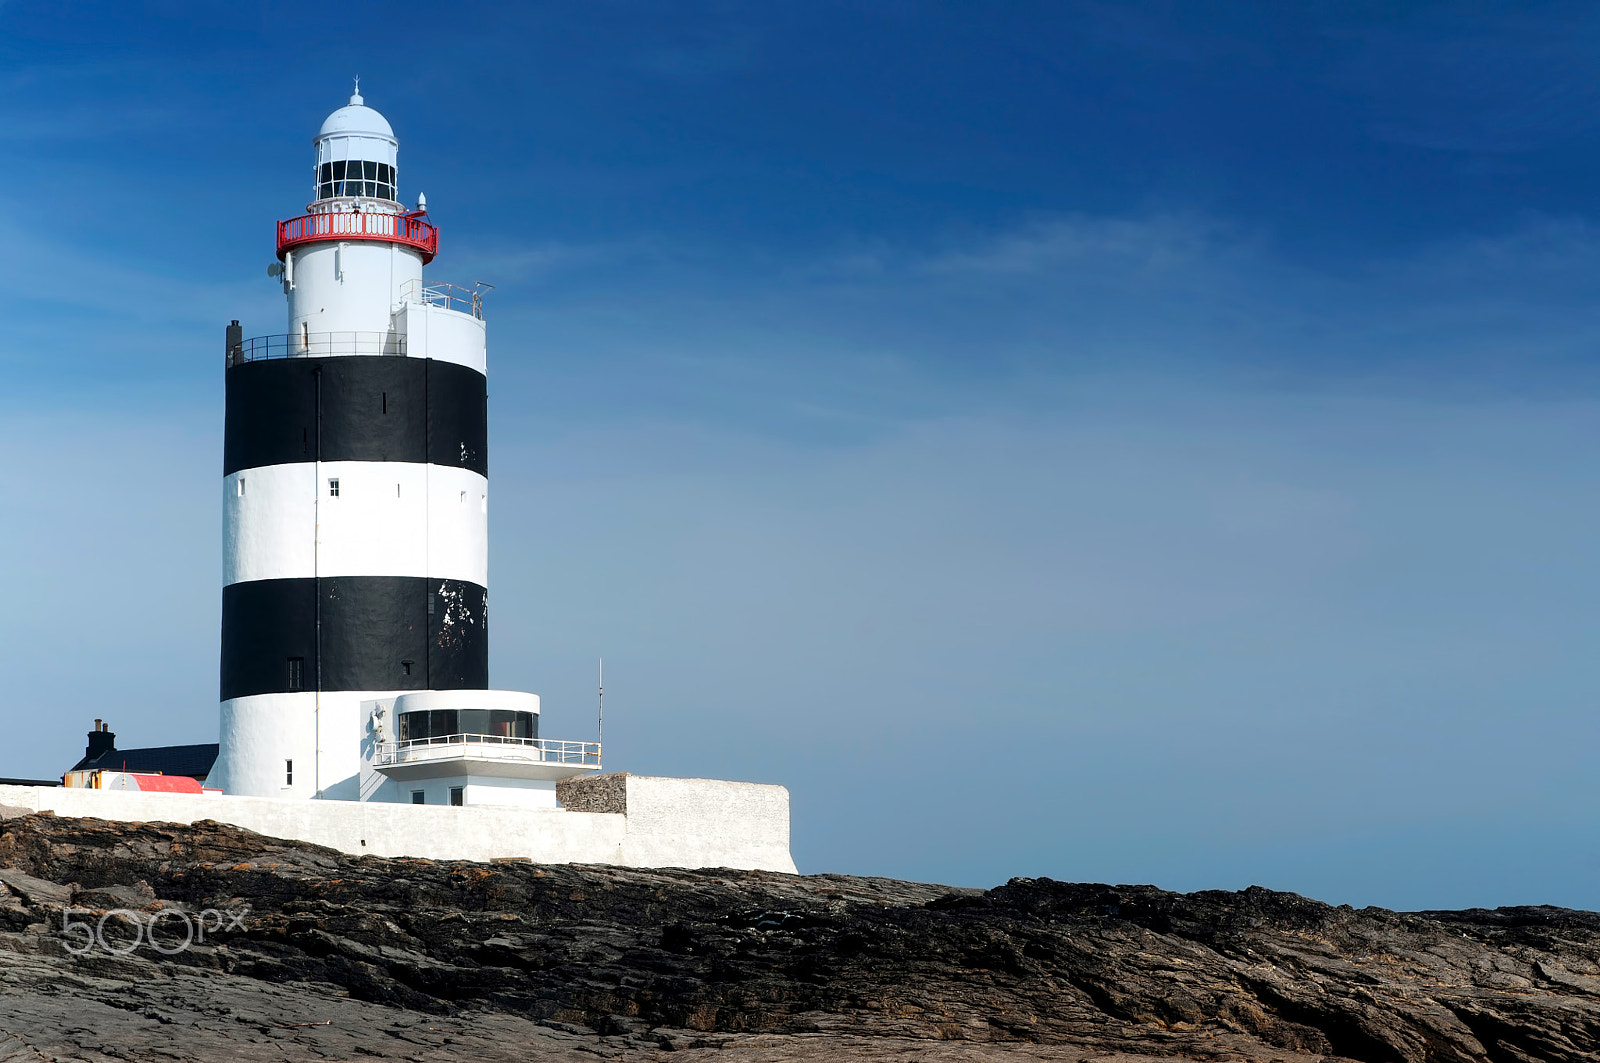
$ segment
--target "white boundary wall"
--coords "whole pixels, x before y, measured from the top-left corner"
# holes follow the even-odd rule
[[[315,843],[356,855],[478,861],[522,857],[538,863],[595,863],[637,867],[715,867],[797,873],[789,851],[788,791],[780,785],[623,775],[587,776],[621,797],[604,802],[609,811],[403,804],[0,785],[0,804],[74,817],[93,817],[113,821],[194,823],[208,818],[269,836]]]

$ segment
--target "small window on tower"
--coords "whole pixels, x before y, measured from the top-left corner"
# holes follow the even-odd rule
[[[285,786],[293,786],[293,762],[291,758],[285,762]]]
[[[328,491],[329,497],[339,497],[340,493],[340,482],[338,478],[330,478],[328,481]]]
[[[297,691],[303,689],[304,673],[304,657],[291,657],[286,659],[286,689],[292,691]]]
[[[401,497],[401,486],[398,482],[396,485],[396,496],[397,498]]]
[[[411,676],[414,662],[410,660],[405,660],[401,662],[403,675],[407,677]]]
[[[245,478],[242,477],[237,480],[237,495],[242,498],[245,494],[245,489],[246,483]]]

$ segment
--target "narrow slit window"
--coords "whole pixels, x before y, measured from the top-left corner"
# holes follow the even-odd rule
[[[387,399],[386,392],[383,392],[381,399],[381,412],[386,415],[387,411]]]
[[[293,786],[293,761],[290,759],[285,761],[285,786]]]
[[[309,346],[309,327],[308,322],[302,321],[301,344],[301,348],[302,352],[308,350]]]
[[[403,660],[401,663],[403,676],[409,677],[411,676],[414,662],[410,660]]]
[[[298,691],[304,688],[304,657],[288,657],[286,661],[286,688],[290,691]]]
[[[340,497],[340,482],[338,478],[330,478],[328,481],[328,493],[329,497]]]
[[[401,497],[401,486],[398,482],[396,485],[396,496],[397,498]]]
[[[246,492],[246,479],[242,477],[236,481],[237,493],[238,497],[243,497]]]

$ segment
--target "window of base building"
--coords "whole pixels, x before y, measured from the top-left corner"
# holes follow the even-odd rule
[[[450,804],[453,806],[464,806],[464,787],[450,787]]]

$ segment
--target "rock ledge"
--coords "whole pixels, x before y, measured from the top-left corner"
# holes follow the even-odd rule
[[[0,818],[0,1060],[559,1060],[695,1058],[754,1060],[1354,1060],[1384,1063],[1600,1059],[1600,915],[1546,907],[1411,914],[1333,906],[1266,889],[1181,895],[1153,888],[1017,879],[985,892],[869,878],[352,857],[219,824],[131,824],[37,814]]]

